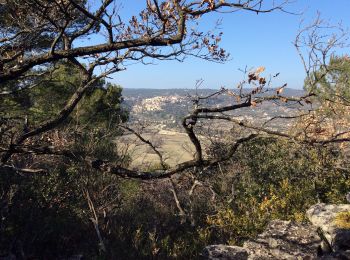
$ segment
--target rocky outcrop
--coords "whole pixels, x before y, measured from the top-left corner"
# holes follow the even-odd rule
[[[203,254],[204,259],[213,259],[217,260],[221,259],[230,260],[228,259],[250,260],[279,259],[325,259],[329,260],[342,259],[350,259],[350,229],[339,228],[335,219],[340,212],[350,212],[350,205],[346,204],[340,205],[315,204],[306,212],[311,224],[302,224],[289,221],[275,220],[270,222],[265,231],[253,240],[249,240],[244,243],[243,247],[219,245],[212,245],[205,248]]]
[[[227,260],[232,259],[241,260],[245,260],[248,258],[248,254],[247,250],[241,247],[236,246],[216,245],[210,245],[205,248],[202,255],[203,255],[204,259],[221,260]]]
[[[265,231],[254,240],[250,240],[245,243],[243,247],[236,247],[221,245],[214,245],[206,247],[203,254],[206,259],[249,259],[253,260],[274,259],[314,259],[317,255],[317,250],[321,242],[314,227],[310,225],[304,225],[287,221],[275,220],[270,222]],[[239,255],[240,258],[235,258]]]
[[[350,212],[350,204],[332,205],[320,203],[313,206],[307,211],[307,215],[311,223],[315,226],[321,229],[327,241],[326,243],[329,243],[331,247],[330,249],[334,251],[343,251],[350,250],[350,229],[345,229],[340,227],[335,220],[337,215],[342,212]],[[323,243],[322,247],[326,251],[328,246]]]
[[[251,240],[244,243],[244,247],[249,251],[249,259],[302,259],[311,259],[317,257],[317,250],[321,241],[314,227],[310,225],[304,225],[287,221],[276,220],[271,222],[263,233],[258,236],[255,240]]]

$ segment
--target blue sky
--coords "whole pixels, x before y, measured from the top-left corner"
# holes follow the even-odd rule
[[[144,65],[138,64],[130,66],[124,71],[113,75],[112,82],[120,85],[125,88],[193,88],[197,79],[204,79],[204,88],[217,88],[223,86],[233,89],[239,81],[244,77],[238,68],[265,66],[267,74],[281,73],[279,78],[273,82],[277,86],[284,83],[288,83],[288,87],[302,89],[305,74],[300,60],[292,43],[298,30],[301,19],[311,22],[317,16],[317,10],[321,13],[320,17],[333,23],[342,22],[346,28],[350,28],[350,19],[349,15],[350,5],[350,0],[296,0],[295,3],[290,4],[287,9],[294,12],[303,12],[303,15],[294,15],[278,12],[257,15],[245,11],[228,14],[217,14],[205,16],[205,26],[211,28],[217,19],[222,19],[221,29],[224,33],[221,44],[231,55],[231,60],[222,65],[194,58],[188,58],[182,63],[174,61],[157,61],[155,65]],[[122,10],[126,15],[130,15],[143,6],[146,1],[140,0],[122,1],[124,7]]]

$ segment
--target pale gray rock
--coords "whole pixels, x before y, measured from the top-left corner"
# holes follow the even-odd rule
[[[245,242],[243,247],[220,245],[212,245],[205,248],[203,255],[205,259],[227,259],[238,260],[242,259],[261,260],[273,259],[277,260],[290,259],[297,259],[304,260],[317,258],[317,254],[321,241],[316,231],[316,228],[310,225],[296,223],[288,221],[275,220],[270,222],[266,230],[255,239]]]
[[[252,259],[256,260],[261,259],[315,259],[317,256],[317,252],[321,241],[316,231],[316,228],[310,225],[296,223],[289,221],[274,220],[270,222],[266,230],[255,239],[245,242],[243,247],[248,251],[249,255],[248,259]]]
[[[217,260],[229,260],[233,259],[238,260],[246,260],[248,259],[248,255],[247,251],[243,248],[242,247],[234,246],[223,245],[219,244],[220,245],[212,245],[205,247],[205,248],[202,254],[204,258],[204,259]]]
[[[273,220],[267,227],[264,232],[258,235],[256,239],[246,241],[242,247],[218,245],[207,246],[203,253],[204,259],[213,259],[217,260],[224,259],[241,260],[239,259],[258,260],[266,260],[271,259],[280,260],[295,259],[306,260],[310,259],[335,260],[350,260],[350,229],[341,229],[336,225],[335,220],[338,213],[350,211],[350,204],[335,205],[321,204],[316,204],[307,211],[307,215],[312,224],[302,224],[289,221]]]
[[[350,204],[343,204],[337,205],[320,203],[311,207],[307,212],[307,216],[313,225],[320,228],[331,245],[334,251],[345,251],[350,249],[350,229],[345,229],[339,228],[336,224],[335,219],[337,215],[341,212],[345,212],[350,211]]]

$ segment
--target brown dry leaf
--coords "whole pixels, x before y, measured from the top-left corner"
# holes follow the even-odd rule
[[[263,66],[261,66],[257,68],[255,73],[258,74],[263,73],[261,72],[265,71],[265,67]]]
[[[287,83],[285,84],[281,87],[276,90],[277,95],[280,95],[283,91],[284,89],[287,85]]]
[[[278,88],[276,91],[277,95],[279,95],[283,92],[283,88]]]
[[[257,75],[254,73],[249,73],[248,76],[248,82],[250,85],[251,81],[254,81],[258,79]]]
[[[256,107],[257,103],[255,101],[251,101],[251,106]]]
[[[266,79],[262,77],[260,79],[259,77],[259,82],[261,85],[265,85],[266,83]]]

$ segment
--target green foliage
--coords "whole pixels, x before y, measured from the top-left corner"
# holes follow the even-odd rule
[[[127,203],[137,192],[139,184],[129,181],[120,181],[117,177],[94,171],[85,164],[59,157],[50,156],[25,155],[18,159],[18,164],[29,165],[35,165],[49,170],[49,174],[41,175],[24,176],[10,170],[0,175],[0,255],[5,254],[11,251],[16,254],[22,251],[29,257],[51,259],[68,256],[81,252],[94,258],[100,256],[98,242],[91,219],[94,215],[87,201],[87,191],[96,206],[97,213],[100,219],[104,219],[103,214],[108,210],[112,215],[121,204],[121,196]],[[121,107],[122,98],[121,87],[100,81],[91,87],[77,108],[64,123],[56,131],[52,131],[31,140],[34,145],[36,142],[52,144],[59,148],[63,146],[80,156],[89,156],[99,159],[106,159],[121,165],[126,164],[128,158],[119,156],[113,139],[122,132],[115,125],[127,119],[127,114]],[[28,117],[29,127],[33,128],[45,121],[54,118],[64,106],[79,86],[81,82],[80,75],[77,70],[65,63],[59,63],[47,82],[45,77],[34,88],[17,92],[9,96],[1,96],[0,111],[0,137],[5,139],[8,132],[2,133],[2,129],[11,130],[12,125],[7,125],[6,118],[18,118],[18,126],[13,126],[13,133],[18,132],[18,127],[23,127],[24,118]],[[107,224],[102,221],[101,229]],[[12,86],[7,86],[10,91]]]
[[[29,90],[17,92],[8,97],[0,97],[1,101],[0,108],[0,117],[21,117],[24,121],[24,115],[28,117],[30,125],[34,126],[43,121],[51,119],[59,113],[63,108],[70,98],[81,84],[81,76],[78,69],[66,63],[56,64],[56,68],[53,73],[40,80],[40,82],[31,82],[39,85],[34,88]],[[67,121],[77,124],[86,124],[94,122],[94,127],[101,126],[106,127],[127,120],[127,112],[121,106],[122,98],[121,91],[121,87],[110,83],[106,83],[101,80],[93,85]]]
[[[90,193],[103,227],[109,219],[103,217],[104,212],[115,213],[123,203],[130,202],[138,190],[138,184],[128,180],[121,181],[115,176],[94,171],[88,168],[83,164],[73,164],[67,161],[46,157],[35,160],[37,164],[50,165],[52,169],[49,174],[42,175],[22,176],[12,172],[0,175],[0,210],[2,217],[0,221],[1,230],[0,243],[0,252],[7,252],[12,248],[25,251],[26,255],[53,259],[72,255],[82,251],[93,258],[99,256],[99,249],[95,231],[90,218],[94,216],[87,203],[86,190]],[[74,149],[83,151],[98,158],[109,158],[113,161],[122,163],[118,154],[114,143],[100,131],[84,134],[75,145]]]
[[[349,110],[350,94],[349,88],[350,82],[350,58],[347,56],[331,56],[328,66],[323,66],[306,79],[304,88],[311,93],[315,94],[311,99],[315,105],[315,111],[311,112],[309,116],[300,121],[309,134],[314,136],[319,139],[321,138],[328,139],[334,138],[334,136],[340,136],[344,138],[350,137],[346,130],[349,128],[350,116]],[[342,146],[347,146],[344,142]]]
[[[319,71],[315,72],[310,79],[306,78],[304,88],[309,91],[311,91],[316,94],[319,99],[324,101],[326,99],[338,97],[344,100],[349,100],[350,96],[349,86],[350,84],[350,58],[347,56],[332,56],[327,67],[321,67]]]
[[[169,186],[164,182],[143,184],[137,181],[127,180],[89,170],[84,165],[61,163],[47,176],[36,176],[0,175],[2,190],[0,194],[8,194],[0,199],[8,206],[2,208],[3,219],[0,226],[4,229],[0,243],[2,252],[10,247],[10,239],[5,238],[17,237],[17,241],[26,241],[25,252],[30,255],[54,258],[81,252],[89,258],[116,259],[149,259],[150,257],[162,259],[196,259],[205,245],[217,243],[239,244],[261,232],[271,219],[279,219],[305,221],[305,210],[319,200],[323,202],[344,202],[344,195],[350,188],[349,174],[335,168],[339,154],[331,150],[308,147],[273,138],[258,138],[243,145],[229,163],[201,174],[202,181],[210,184],[217,197],[212,200],[212,193],[201,186],[191,197],[187,193],[192,184],[184,178],[178,188],[180,201],[189,215],[187,221],[183,222],[179,216]],[[81,150],[98,158],[107,158],[121,163],[115,146],[107,136],[110,129],[96,130],[78,135],[75,150]],[[99,251],[99,244],[91,219],[94,215],[87,203],[86,192],[90,193],[98,218],[101,235],[108,251],[104,254]],[[16,214],[20,208],[22,214]]]
[[[216,191],[225,199],[215,214],[208,216],[207,220],[210,238],[224,243],[239,244],[248,238],[254,237],[263,230],[267,223],[273,219],[293,220],[301,222],[306,220],[305,212],[312,205],[320,201],[327,203],[335,203],[344,202],[346,192],[350,189],[349,174],[335,168],[340,155],[329,149],[308,147],[273,138],[258,138],[244,145],[235,156],[235,164],[231,166],[226,166],[227,176],[219,179],[213,180]]]
[[[76,120],[84,124],[93,122],[94,126],[101,124],[106,127],[113,125],[119,122],[123,122],[127,120],[127,113],[123,109],[121,105],[122,100],[121,87],[108,83],[105,86],[97,88],[92,91],[88,93],[79,106],[76,116]]]
[[[31,105],[29,109],[28,114],[30,122],[34,123],[49,119],[58,114],[58,113],[64,106],[69,99],[80,85],[80,74],[76,68],[67,64],[60,64],[56,70],[51,75],[46,77],[52,77],[51,81],[48,79],[38,86],[29,91],[25,93],[29,96]]]

